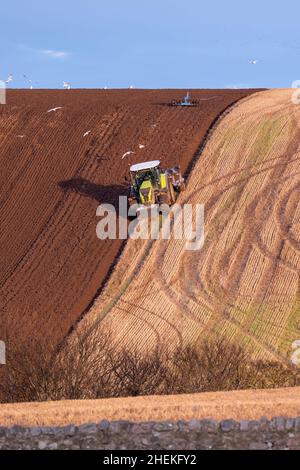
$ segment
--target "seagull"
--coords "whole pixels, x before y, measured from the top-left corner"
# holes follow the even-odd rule
[[[63,88],[69,90],[71,89],[71,84],[68,82],[63,81]]]
[[[83,137],[85,137],[91,133],[91,130],[87,131],[83,134]]]
[[[250,60],[249,63],[251,65],[256,65],[258,62],[258,60]]]
[[[47,112],[47,113],[54,112],[60,109],[62,109],[62,107],[54,107],[56,108],[49,109]]]
[[[145,145],[141,144],[139,144],[139,149],[141,149],[145,148]]]
[[[30,79],[24,74],[23,77],[29,84],[30,86],[31,91],[33,89],[32,80]]]
[[[124,153],[121,159],[124,159],[126,156],[134,153],[133,151],[126,151],[128,152]]]
[[[18,135],[15,137],[23,139],[25,136],[26,135]]]
[[[5,82],[7,84],[8,84],[13,81],[13,76],[14,75],[10,74]]]

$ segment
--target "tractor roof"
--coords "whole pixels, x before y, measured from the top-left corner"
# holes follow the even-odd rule
[[[156,167],[160,165],[160,161],[158,160],[154,160],[156,161],[151,161],[147,162],[139,163],[131,166],[130,169],[131,172],[137,172],[139,171],[151,169]]]

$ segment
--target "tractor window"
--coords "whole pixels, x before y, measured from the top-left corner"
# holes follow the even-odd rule
[[[155,169],[150,169],[142,171],[137,172],[132,174],[132,179],[134,188],[137,190],[145,180],[149,180],[155,185],[159,184],[159,177],[160,173],[158,168],[153,168]]]
[[[143,181],[148,180],[153,180],[153,176],[152,172],[148,170],[149,171],[140,172],[137,176],[137,181],[138,185],[141,185]]]

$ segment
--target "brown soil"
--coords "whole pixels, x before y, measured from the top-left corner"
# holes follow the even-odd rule
[[[18,341],[28,342],[33,334],[35,338],[48,337],[56,345],[85,311],[103,284],[121,248],[121,241],[98,241],[95,231],[97,221],[95,211],[100,202],[116,203],[119,194],[125,194],[124,177],[130,164],[146,160],[160,159],[165,167],[180,163],[183,171],[187,171],[195,153],[209,126],[226,107],[254,91],[226,91],[204,90],[191,93],[194,99],[216,97],[202,102],[199,107],[184,109],[165,105],[183,95],[183,91],[101,91],[93,90],[49,91],[35,90],[29,91],[9,90],[6,106],[0,106],[0,241],[1,257],[0,280],[0,340],[4,334],[5,322],[9,321],[9,333]],[[135,152],[121,160],[122,155],[130,149]],[[63,107],[54,112],[46,112],[53,107]],[[142,151],[138,147],[138,143],[146,145]]]
[[[249,420],[264,417],[271,418],[275,416],[281,416],[292,417],[299,416],[300,410],[300,388],[285,388],[287,389],[256,390],[204,393],[200,394],[117,398],[97,400],[59,401],[39,403],[0,404],[0,426],[21,425],[28,426],[80,424],[98,422],[103,419],[112,420],[146,421],[165,420],[169,421],[211,418],[218,420],[224,419]]]

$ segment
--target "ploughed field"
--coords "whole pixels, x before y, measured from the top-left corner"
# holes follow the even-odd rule
[[[299,171],[300,151],[300,107],[292,104],[292,90],[272,90],[255,94],[238,103],[218,124],[190,175],[186,191],[179,196],[178,203],[203,203],[205,207],[205,243],[200,251],[185,251],[185,241],[175,239],[152,241],[129,241],[108,286],[96,302],[87,318],[91,323],[103,319],[113,332],[116,343],[120,345],[134,344],[143,348],[151,348],[159,344],[173,347],[206,338],[222,337],[240,344],[249,349],[255,358],[279,361],[289,366],[293,351],[292,346],[295,340],[300,340],[300,175]]]
[[[219,114],[231,104],[253,92],[249,90],[203,90],[192,92],[192,98],[202,99],[199,106],[194,108],[169,107],[168,103],[184,96],[184,91],[155,91],[129,90],[123,91],[85,90],[56,91],[34,90],[8,90],[7,105],[0,107],[0,247],[1,253],[0,276],[0,339],[8,332],[13,341],[29,343],[30,338],[49,338],[53,344],[58,344],[84,313],[105,282],[122,247],[122,241],[116,240],[99,241],[96,236],[96,208],[101,203],[117,204],[119,195],[128,193],[123,179],[131,164],[158,158],[166,168],[180,163],[183,171],[187,173],[196,152],[208,129]],[[218,175],[218,186],[226,199],[227,172],[234,172],[242,155],[237,153],[221,166],[221,158],[206,164],[199,174],[199,188]],[[172,287],[164,260],[155,288],[166,302]],[[132,313],[138,312],[137,328],[144,331],[146,322],[156,323],[153,315],[134,306]],[[185,271],[182,279],[177,280],[184,292],[189,273],[192,270],[192,290],[195,285],[195,272],[192,264],[185,261]],[[204,324],[211,320],[210,306],[205,305]],[[181,311],[180,318],[187,316],[194,322],[188,305],[187,312]],[[219,165],[224,179],[216,172]],[[235,202],[232,198],[231,206],[238,203],[238,194]],[[125,334],[126,328],[121,331],[122,318],[119,335]],[[134,153],[121,158],[128,150]],[[217,289],[222,279],[217,277]],[[129,314],[127,324],[134,317]],[[196,326],[200,325],[197,313]],[[146,337],[152,338],[152,333],[147,333]],[[188,302],[194,302],[189,295]],[[61,108],[49,112],[53,108]]]

